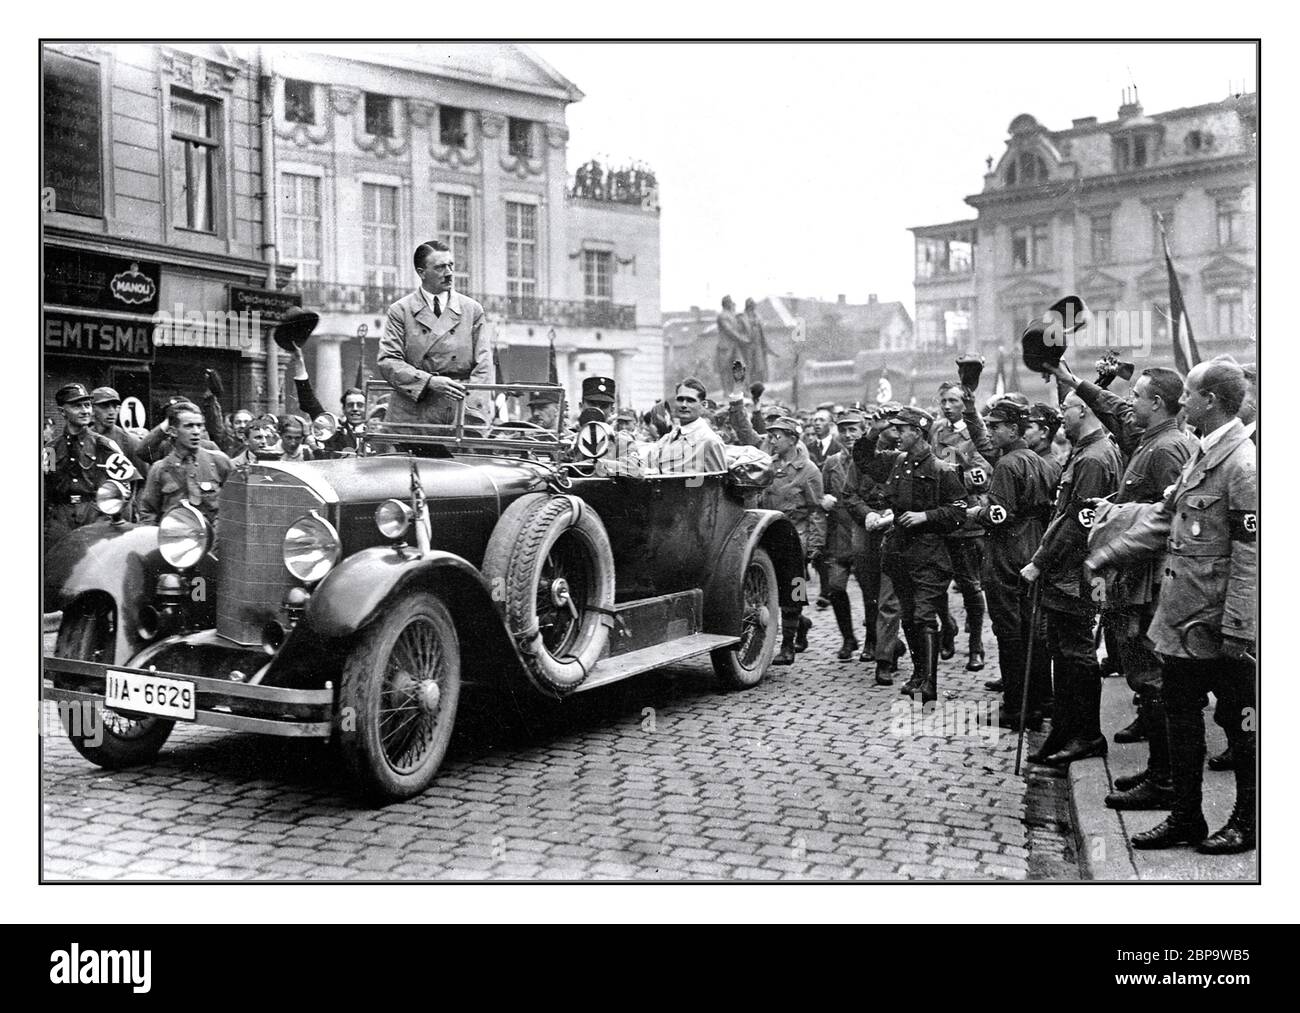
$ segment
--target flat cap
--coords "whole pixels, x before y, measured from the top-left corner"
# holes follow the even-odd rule
[[[117,391],[110,387],[102,386],[94,389],[91,393],[92,404],[120,403],[122,400]]]

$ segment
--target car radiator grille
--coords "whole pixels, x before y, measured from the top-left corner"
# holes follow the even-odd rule
[[[283,565],[282,542],[289,525],[314,509],[326,517],[322,499],[297,479],[282,472],[251,470],[245,474],[235,473],[223,488],[219,512],[217,541],[218,577],[217,633],[241,644],[260,644],[264,625],[278,617],[286,589],[297,584]]]

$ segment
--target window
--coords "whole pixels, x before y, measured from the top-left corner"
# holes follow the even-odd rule
[[[612,299],[612,255],[611,251],[583,250],[583,261],[584,293],[587,301],[608,301]]]
[[[1141,133],[1129,133],[1113,138],[1113,152],[1115,171],[1120,172],[1141,168],[1156,161],[1159,135],[1149,131]]]
[[[507,201],[507,291],[508,311],[511,316],[524,319],[537,319],[536,291],[537,283],[536,255],[537,237],[537,206],[530,204]]]
[[[215,232],[215,195],[220,152],[219,107],[216,102],[174,90],[171,99],[171,137],[168,152],[171,181],[172,224],[177,227],[206,232]]]
[[[1147,140],[1145,136],[1139,135],[1132,138],[1132,163],[1133,167],[1142,167],[1146,165],[1147,161]]]
[[[928,278],[945,275],[970,273],[973,269],[974,243],[970,238],[957,238],[947,239],[932,237],[917,237],[916,242],[916,277],[921,278]]]
[[[392,101],[390,97],[367,92],[364,97],[364,107],[365,129],[366,133],[377,136],[393,137]]]
[[[529,158],[533,157],[532,129],[533,125],[531,121],[510,117],[508,123],[508,150],[510,155],[523,158]]]
[[[1050,266],[1051,259],[1050,254],[1050,229],[1048,223],[1039,223],[1031,226],[1023,226],[1013,229],[1011,234],[1012,248],[1012,270],[1040,269]]]
[[[284,102],[284,119],[289,122],[314,125],[316,121],[314,112],[313,87],[310,82],[288,79],[285,81]]]
[[[1091,258],[1093,264],[1106,264],[1112,261],[1112,219],[1110,214],[1095,216],[1091,218]]]
[[[466,127],[466,110],[460,108],[448,106],[439,106],[439,133],[440,143],[447,147],[462,148],[466,146],[468,134]]]
[[[1025,151],[1018,154],[1016,158],[1008,163],[1005,176],[1007,186],[1026,185],[1039,182],[1046,182],[1048,178],[1048,172],[1046,164],[1040,156],[1032,152]]]
[[[93,217],[103,216],[101,134],[102,117],[100,68],[98,63],[69,57],[47,49],[43,54],[43,185],[54,191],[55,211]]]
[[[363,230],[365,285],[395,290],[399,279],[398,256],[398,189],[393,186],[363,183]]]
[[[1216,202],[1216,214],[1218,247],[1231,247],[1237,245],[1241,238],[1242,219],[1239,199],[1235,198],[1221,199]]]
[[[437,220],[438,238],[450,247],[454,260],[454,289],[463,293],[471,292],[469,269],[470,261],[470,200],[468,196],[444,193],[438,193],[437,198]]]
[[[294,264],[297,268],[295,276],[299,281],[320,280],[321,256],[321,241],[320,181],[317,177],[284,172],[281,178],[281,257],[285,262]]]
[[[1246,336],[1244,294],[1239,290],[1217,293],[1216,298],[1216,332],[1218,337],[1225,338],[1242,337]]]
[[[1185,151],[1190,154],[1208,152],[1213,148],[1214,142],[1213,135],[1207,131],[1196,129],[1188,132],[1185,139]]]

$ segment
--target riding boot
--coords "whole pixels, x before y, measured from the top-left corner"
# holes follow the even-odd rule
[[[1108,748],[1107,741],[1100,731],[1100,703],[1102,687],[1100,672],[1096,663],[1072,664],[1073,684],[1071,715],[1072,734],[1066,744],[1057,752],[1046,757],[1045,764],[1062,768],[1075,761],[1088,758],[1106,756]]]
[[[984,620],[984,603],[982,593],[978,598],[978,602],[967,607],[968,661],[965,667],[966,671],[979,671],[983,669],[985,662],[984,653],[982,647],[982,632]]]
[[[1001,675],[1002,704],[1001,709],[1004,716],[1014,715],[1018,721],[1023,687],[1024,668],[1023,642],[1016,636],[997,637],[998,651],[998,664]]]
[[[903,633],[911,652],[912,671],[907,683],[899,691],[904,694],[913,697],[915,693],[920,691],[925,681],[927,668],[922,661],[922,653],[925,649],[923,642],[924,638],[921,629],[913,624],[909,623],[903,625]]]
[[[1256,846],[1256,803],[1255,736],[1253,732],[1242,732],[1233,744],[1234,770],[1236,782],[1236,798],[1232,814],[1226,825],[1198,846],[1197,851],[1207,854],[1233,854],[1253,850]]]
[[[1027,757],[1031,763],[1043,764],[1047,758],[1055,754],[1069,741],[1073,734],[1072,719],[1073,709],[1072,702],[1075,680],[1070,663],[1062,662],[1055,667],[1056,682],[1053,713],[1050,730],[1042,745]],[[1034,645],[1037,652],[1038,645]]]
[[[937,667],[939,659],[939,631],[927,628],[922,631],[923,637],[923,648],[926,653],[925,659],[914,659],[927,675],[921,689],[922,704],[937,700]]]
[[[808,649],[807,635],[812,626],[812,621],[800,612],[794,638],[794,649],[796,653],[802,653]]]
[[[1197,709],[1188,711],[1166,711],[1166,723],[1174,797],[1172,810],[1167,818],[1153,829],[1133,836],[1131,842],[1134,848],[1146,850],[1163,849],[1185,844],[1199,844],[1209,834],[1202,811],[1202,767],[1205,751],[1205,735],[1202,712]]]
[[[956,654],[955,639],[958,632],[958,628],[950,613],[946,593],[944,594],[940,611],[941,627],[940,643],[938,657],[944,660],[950,659]]]
[[[855,634],[852,618],[850,602],[845,591],[839,590],[831,590],[828,594],[837,624],[842,637],[842,645],[836,656],[839,661],[850,661],[859,647]]]
[[[1146,712],[1144,694],[1139,694],[1135,718],[1128,725],[1114,733],[1112,740],[1118,744],[1133,743],[1147,740],[1151,723]]]
[[[773,658],[771,665],[791,666],[795,660],[795,640],[798,630],[798,623],[796,614],[787,616],[783,610],[782,619],[782,641],[778,652]]]
[[[1143,698],[1143,712],[1147,735],[1149,753],[1147,767],[1149,779],[1172,788],[1168,734],[1166,723],[1166,713],[1163,699],[1158,691],[1146,691]]]

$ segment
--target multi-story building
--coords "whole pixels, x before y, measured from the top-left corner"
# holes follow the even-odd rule
[[[588,162],[572,180],[567,172],[567,105],[584,97],[578,88],[524,46],[440,45],[285,47],[275,49],[269,71],[279,206],[276,241],[281,262],[295,266],[293,287],[323,319],[306,352],[318,396],[328,408],[353,381],[362,355],[371,375],[388,305],[420,284],[410,257],[419,242],[439,238],[452,246],[457,289],[485,305],[502,380],[545,382],[550,345],[554,345],[559,378],[575,404],[584,374],[612,375],[623,403],[652,402],[662,386],[662,343],[659,339],[659,218],[652,176],[645,170],[607,171]]]
[[[982,191],[965,199],[979,214],[975,220],[915,228],[918,344],[923,354],[946,357],[953,351],[978,350],[1001,367],[1009,387],[1039,388],[1019,363],[1019,336],[1025,325],[1064,293],[1081,294],[1094,314],[1090,326],[1076,337],[1077,351],[1066,356],[1084,374],[1108,347],[1141,365],[1172,364],[1168,279],[1162,235],[1167,235],[1190,323],[1203,359],[1225,351],[1245,360],[1255,358],[1257,259],[1255,204],[1257,189],[1257,95],[1248,94],[1198,106],[1145,116],[1135,92],[1127,94],[1115,120],[1099,123],[1095,117],[1076,119],[1068,129],[1051,131],[1027,113],[1012,120],[1002,157],[989,163]]]
[[[157,406],[170,394],[200,395],[205,367],[218,371],[231,402],[255,404],[266,401],[266,325],[241,311],[240,292],[258,295],[287,282],[288,269],[276,271],[265,257],[262,154],[257,56],[214,45],[120,46],[58,43],[43,50],[43,410],[56,419],[52,394],[67,381],[114,386],[125,397],[136,397],[150,424],[157,421]],[[275,297],[265,307],[274,313]]]

